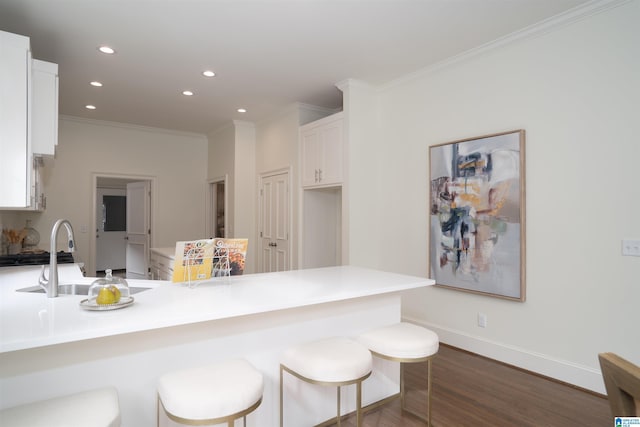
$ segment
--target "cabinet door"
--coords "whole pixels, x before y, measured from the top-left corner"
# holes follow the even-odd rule
[[[28,38],[0,31],[0,207],[7,208],[23,208],[29,206],[30,198],[30,177],[31,171],[29,133],[29,97],[30,93],[29,78],[31,63]]]
[[[330,123],[320,129],[320,136],[321,155],[319,169],[319,183],[323,185],[338,184],[343,181],[343,156],[342,133],[342,120],[338,120]]]
[[[302,186],[306,188],[323,187],[339,184],[343,182],[343,164],[344,160],[343,143],[343,123],[342,114],[338,113],[309,124],[302,127],[300,135],[301,147]]]
[[[32,119],[31,123],[32,137],[32,153],[40,155],[54,156],[58,138],[58,65],[40,60],[33,60],[32,71]]]
[[[302,185],[305,187],[317,185],[319,176],[319,158],[320,152],[319,148],[320,140],[317,128],[305,130],[301,132],[301,141],[302,177]]]

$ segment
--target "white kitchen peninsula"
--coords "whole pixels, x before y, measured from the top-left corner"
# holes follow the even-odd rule
[[[249,426],[276,426],[278,422],[278,371],[280,353],[290,345],[329,336],[354,336],[368,329],[400,321],[400,292],[434,284],[428,279],[347,266],[230,277],[201,283],[194,287],[161,281],[129,280],[130,286],[153,288],[134,295],[135,304],[120,310],[96,312],[82,310],[77,304],[85,297],[67,295],[54,298],[14,290],[35,284],[39,268],[21,267],[0,269],[0,402],[1,408],[111,384],[119,390],[123,426],[153,426],[156,422],[156,379],[167,371],[239,356],[245,357],[265,374],[264,403],[246,420]],[[287,380],[287,424],[299,426],[315,424],[332,417],[335,410],[335,390],[300,383]],[[363,403],[367,404],[397,392],[398,370],[395,364],[374,360],[375,373],[364,384]],[[92,279],[82,277],[69,266],[61,266],[60,283],[90,283]],[[353,411],[355,390],[350,385],[343,394],[343,406],[346,411]],[[310,417],[303,404],[314,401],[314,420]]]

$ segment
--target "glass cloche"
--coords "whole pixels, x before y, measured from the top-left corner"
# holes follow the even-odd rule
[[[129,286],[126,280],[119,277],[113,277],[111,269],[106,269],[106,277],[96,279],[91,285],[88,292],[88,301],[100,305],[107,305],[116,304],[122,301],[128,301],[130,298],[130,291]]]

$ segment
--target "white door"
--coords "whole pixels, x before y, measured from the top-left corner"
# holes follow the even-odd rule
[[[120,189],[108,188],[97,188],[96,209],[97,218],[96,219],[96,272],[107,270],[105,269],[119,270],[126,269],[126,209],[123,205],[120,212],[120,206],[116,206],[119,212],[111,212],[114,206],[109,207],[109,205],[105,199],[111,196],[122,197],[125,201],[126,206],[126,192],[124,188]],[[121,215],[120,227],[113,227],[108,224],[113,214]]]
[[[147,279],[149,268],[148,264],[149,254],[149,246],[150,226],[149,222],[150,200],[150,183],[146,181],[127,183],[127,200],[126,263],[127,278],[140,279]]]
[[[262,266],[262,272],[286,271],[290,269],[289,256],[290,252],[289,231],[289,176],[288,172],[264,176],[261,179],[260,197],[261,209],[261,229],[260,234]]]

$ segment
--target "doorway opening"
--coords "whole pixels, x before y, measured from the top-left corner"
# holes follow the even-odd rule
[[[223,176],[209,181],[209,186],[206,217],[207,217],[206,231],[208,238],[216,238],[214,237],[225,238],[230,234],[227,209],[228,203],[228,175]]]
[[[93,174],[93,227],[90,242],[90,257],[87,272],[91,276],[101,277],[105,275],[105,270],[111,269],[114,275],[128,278],[147,279],[149,270],[149,250],[152,238],[151,233],[152,210],[151,205],[154,177]]]

